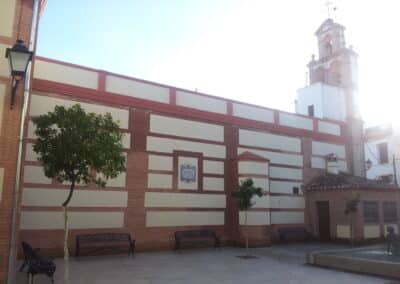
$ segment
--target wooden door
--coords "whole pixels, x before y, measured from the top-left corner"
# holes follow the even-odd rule
[[[319,238],[322,241],[329,241],[330,239],[330,218],[329,205],[329,201],[318,201],[320,202],[316,202],[317,214],[318,218]]]

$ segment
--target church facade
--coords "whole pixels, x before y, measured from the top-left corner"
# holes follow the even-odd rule
[[[19,90],[14,108],[10,109],[11,82],[6,58],[0,57],[0,279],[5,279],[10,247],[17,246],[20,241],[27,241],[45,253],[61,255],[63,245],[63,221],[61,204],[68,192],[69,185],[59,183],[46,177],[31,146],[35,140],[33,117],[53,110],[56,105],[71,106],[78,103],[87,111],[97,113],[110,113],[119,123],[124,135],[123,143],[126,156],[126,171],[102,188],[95,185],[77,186],[70,207],[70,250],[73,255],[76,234],[102,232],[128,232],[135,238],[138,250],[173,249],[175,231],[197,228],[210,228],[217,232],[225,244],[241,243],[244,226],[243,212],[239,212],[232,195],[240,180],[250,177],[264,192],[264,196],[256,199],[254,208],[250,210],[246,228],[250,233],[250,241],[255,245],[269,245],[277,239],[277,229],[284,227],[310,227],[310,222],[302,189],[305,184],[326,170],[326,156],[334,153],[337,157],[337,165],[341,171],[357,175],[364,175],[362,145],[358,139],[360,125],[358,116],[350,116],[347,101],[355,89],[348,83],[336,86],[343,113],[337,117],[308,115],[300,104],[296,114],[240,102],[77,65],[36,56],[33,61],[26,118],[22,113],[23,90]],[[35,0],[11,0],[0,4],[0,19],[7,19],[7,25],[0,25],[0,54],[19,37],[29,43]],[[345,65],[332,64],[332,75],[319,67],[331,64],[322,59],[310,63],[312,81],[324,89],[324,79],[336,81]],[[335,54],[344,38],[341,27],[331,20],[321,25],[322,33],[335,30],[334,36],[325,39],[331,46],[320,44],[320,52]],[[20,125],[24,125],[20,185],[16,187],[18,147]],[[17,211],[16,227],[17,237],[14,243],[10,240],[13,210]],[[341,54],[345,60],[355,60],[353,51],[346,49],[346,54]],[[39,1],[43,8],[45,1]]]

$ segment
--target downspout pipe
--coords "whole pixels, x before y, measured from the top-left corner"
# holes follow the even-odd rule
[[[18,152],[16,168],[15,187],[14,186],[12,215],[11,230],[9,254],[8,267],[7,284],[11,284],[15,283],[16,255],[16,246],[18,218],[18,212],[20,189],[21,170],[22,162],[22,157],[25,128],[25,123],[30,93],[30,86],[32,67],[32,61],[27,68],[24,84],[23,102],[22,107],[20,126],[18,141]],[[36,38],[39,10],[39,4],[40,0],[33,0],[33,10],[32,19],[29,42],[29,50],[34,52]]]

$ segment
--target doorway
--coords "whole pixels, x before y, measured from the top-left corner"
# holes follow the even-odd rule
[[[320,241],[330,241],[331,237],[330,236],[330,218],[329,205],[329,201],[317,201],[316,204],[318,220],[319,236]]]

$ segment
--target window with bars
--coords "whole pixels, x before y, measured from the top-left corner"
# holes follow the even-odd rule
[[[396,222],[397,220],[397,206],[396,202],[390,201],[386,201],[388,202],[383,202],[383,216],[384,222]]]
[[[379,223],[379,217],[378,206],[378,202],[370,201],[367,201],[363,202],[363,212],[364,222],[369,223]]]

